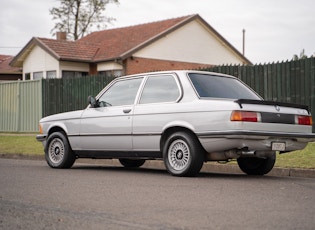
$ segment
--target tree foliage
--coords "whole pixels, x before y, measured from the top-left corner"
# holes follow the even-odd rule
[[[101,29],[105,29],[106,25],[115,19],[111,17],[107,17],[103,14],[106,9],[106,5],[110,3],[114,3],[118,4],[120,0],[57,0],[61,2],[59,7],[54,7],[49,10],[50,14],[53,16],[53,20],[57,21],[54,27],[51,31],[54,36],[56,32],[66,32],[70,39],[76,40],[82,37],[92,30]]]
[[[303,48],[302,51],[301,50],[299,57],[296,53],[293,57],[292,60],[296,61],[299,60],[308,58],[306,54],[305,55],[305,51]]]

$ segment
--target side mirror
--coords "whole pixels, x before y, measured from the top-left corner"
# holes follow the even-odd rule
[[[88,96],[88,103],[90,104],[92,108],[94,108],[98,107],[97,104],[98,104],[96,99],[92,96]]]

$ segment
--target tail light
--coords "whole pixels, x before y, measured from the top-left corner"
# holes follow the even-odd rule
[[[295,123],[301,125],[312,125],[312,117],[310,116],[298,115],[296,116],[295,117]]]
[[[271,123],[290,124],[303,125],[307,125],[311,126],[312,124],[312,117],[308,115],[295,115],[285,114],[284,118],[280,118],[280,116],[276,118],[274,117],[268,118],[265,113],[256,112],[252,111],[240,111],[236,110],[231,112],[230,121],[249,122],[258,122]],[[264,116],[263,120],[262,116]]]
[[[232,113],[230,119],[232,121],[237,121],[254,122],[261,122],[261,114],[259,112],[245,111],[232,111]]]

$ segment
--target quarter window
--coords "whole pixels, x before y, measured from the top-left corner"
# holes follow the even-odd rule
[[[99,104],[101,107],[108,106],[112,106],[129,105],[134,104],[135,99],[140,85],[142,80],[142,78],[136,78],[138,79],[134,79],[119,81],[117,82],[108,89],[99,99]]]
[[[177,100],[178,99],[180,95],[180,91],[176,82],[175,78],[171,75],[167,75],[163,76],[149,76],[146,83],[140,100],[140,104],[151,103],[169,102],[173,102]]]

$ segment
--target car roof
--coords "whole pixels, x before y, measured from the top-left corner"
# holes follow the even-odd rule
[[[237,78],[234,76],[225,74],[214,72],[203,71],[193,70],[170,70],[168,71],[164,71],[148,72],[136,74],[131,75],[127,75],[119,77],[116,79],[128,78],[132,78],[136,77],[152,75],[169,74],[174,74],[174,73],[180,76],[181,75],[186,75],[190,73],[205,74],[210,75],[223,76],[221,77]]]

